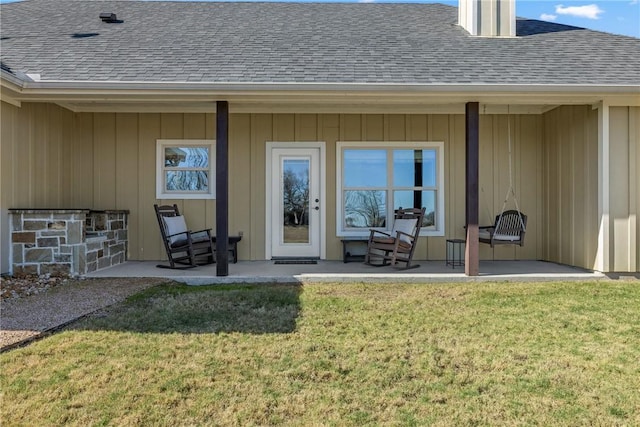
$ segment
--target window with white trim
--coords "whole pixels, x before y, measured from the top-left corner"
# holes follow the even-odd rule
[[[215,140],[157,140],[157,156],[156,199],[215,199]]]
[[[393,227],[394,211],[400,208],[426,207],[425,216],[420,234],[424,236],[444,236],[444,144],[440,142],[337,142],[337,236],[367,236],[370,228],[389,230]]]

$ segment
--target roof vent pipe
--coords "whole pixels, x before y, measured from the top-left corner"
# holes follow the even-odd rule
[[[470,34],[475,36],[496,37],[516,37],[515,0],[459,0],[459,25],[466,29]]]
[[[110,23],[119,23],[123,21],[118,20],[116,15],[115,13],[111,13],[105,12],[107,13],[100,13],[99,17],[103,22]]]

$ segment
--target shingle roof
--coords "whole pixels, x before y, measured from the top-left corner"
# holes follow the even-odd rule
[[[518,19],[516,38],[482,38],[469,36],[457,23],[457,8],[440,4],[268,3],[152,2],[127,1],[31,0],[1,5],[0,49],[3,68],[23,73],[37,73],[44,80],[93,81],[216,82],[330,83],[471,84],[640,85],[640,39],[534,20]],[[122,23],[104,23],[98,16],[104,12],[115,12]]]

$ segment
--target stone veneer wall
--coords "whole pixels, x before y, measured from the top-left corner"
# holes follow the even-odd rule
[[[120,210],[98,211],[79,209],[11,209],[12,275],[34,274],[71,275],[81,275],[122,263],[127,260],[128,236],[128,211]]]

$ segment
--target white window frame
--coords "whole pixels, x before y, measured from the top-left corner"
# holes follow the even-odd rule
[[[196,139],[158,139],[156,146],[157,150],[156,161],[156,199],[215,199],[216,172],[215,169],[216,158],[215,145],[216,140]],[[167,191],[165,183],[165,172],[172,169],[166,167],[164,158],[165,148],[172,147],[184,147],[186,146],[206,146],[209,150],[209,166],[207,169],[209,180],[208,191]],[[189,169],[180,168],[185,170]]]
[[[435,211],[436,223],[435,227],[423,228],[420,232],[420,236],[445,236],[445,203],[444,142],[439,141],[339,141],[336,144],[336,236],[361,237],[369,236],[369,229],[355,230],[348,230],[343,228],[343,177],[343,150],[348,149],[384,149],[388,150],[403,149],[417,149],[436,150],[437,154],[436,175],[437,179],[436,188],[436,204]],[[387,158],[387,168],[385,172],[388,176],[386,189],[389,194],[393,189],[390,164],[394,160]],[[387,201],[387,218],[393,218],[393,202]],[[392,228],[392,221],[386,221],[387,231]]]

